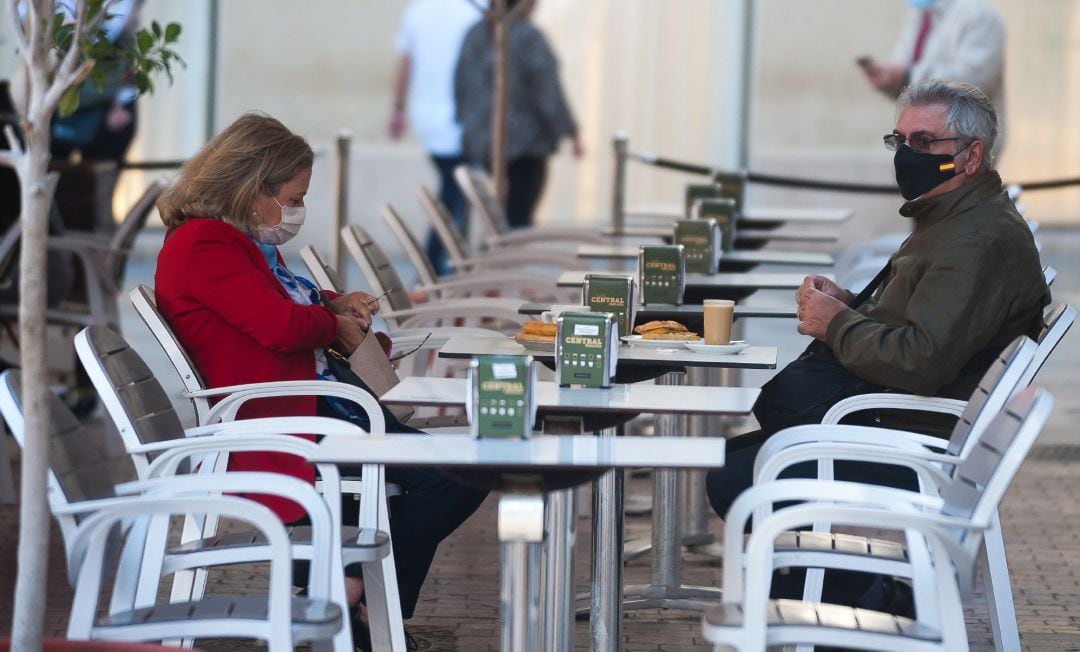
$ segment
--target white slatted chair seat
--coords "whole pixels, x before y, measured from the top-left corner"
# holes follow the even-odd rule
[[[832,630],[836,636],[854,632],[866,636],[874,636],[888,639],[903,638],[942,644],[941,633],[912,619],[870,610],[823,603],[807,603],[795,600],[779,599],[769,601],[766,614],[768,628],[778,631],[778,638],[799,638],[798,633],[786,634],[783,629],[803,629]],[[736,628],[741,626],[743,621],[743,611],[740,605],[723,605],[706,608],[703,619],[707,638],[711,628]]]
[[[244,555],[248,549],[267,544],[266,538],[259,531],[249,530],[216,535],[179,544],[170,548],[169,554],[177,557],[210,553],[217,555],[229,550],[242,550]],[[385,532],[367,530],[352,526],[343,526],[341,530],[342,542],[342,561],[346,564],[376,561],[385,557],[389,550],[390,538]],[[312,541],[312,531],[310,526],[285,527],[291,543],[295,546],[310,546]],[[185,565],[192,565],[189,560],[184,560]]]
[[[891,540],[859,536],[843,533],[801,531],[791,531],[781,534],[775,541],[776,553],[813,552],[834,553],[908,562],[907,552],[903,544]]]
[[[172,626],[183,624],[185,629],[196,622],[206,637],[235,636],[266,621],[268,616],[268,606],[265,598],[249,596],[211,596],[196,602],[165,603],[149,607],[125,611],[101,617],[94,625],[95,635],[112,640],[155,640],[170,636]],[[293,640],[297,643],[329,639],[342,625],[342,609],[332,602],[294,596],[291,600],[291,623]]]

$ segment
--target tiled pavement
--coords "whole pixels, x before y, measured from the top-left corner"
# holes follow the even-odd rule
[[[1080,506],[1076,500],[1080,481],[1080,440],[1075,435],[1076,416],[1080,416],[1080,399],[1072,386],[1073,370],[1080,355],[1080,336],[1072,333],[1040,378],[1058,398],[1054,417],[1038,448],[1024,466],[1005,500],[1001,511],[1023,644],[1026,650],[1080,650]],[[491,498],[471,520],[443,544],[422,595],[416,616],[408,625],[424,650],[456,650],[475,652],[498,649],[498,551],[495,534],[495,501]],[[701,638],[698,615],[672,611],[628,612],[623,626],[624,650],[707,650]],[[1072,232],[1049,233],[1040,233],[1045,244],[1044,257],[1061,272],[1055,284],[1055,299],[1080,304],[1080,263],[1076,259],[1080,235]],[[0,505],[0,637],[10,631],[18,516],[16,507]],[[48,635],[63,636],[71,592],[67,582],[59,534],[54,530],[50,545],[51,557],[46,625]],[[972,650],[992,650],[984,597],[979,590],[967,614]],[[686,555],[683,574],[688,583],[719,586],[721,569],[715,560],[701,556]],[[238,568],[221,572],[212,582],[223,587],[240,587],[265,580],[258,569]],[[582,589],[587,579],[588,521],[579,521],[578,576]],[[627,564],[626,584],[643,583],[649,578],[649,558],[644,557]],[[210,650],[260,649],[254,644],[205,640],[199,647]],[[627,517],[628,533],[647,535],[648,518]],[[576,633],[577,650],[587,649],[588,623],[578,623]],[[721,521],[714,517],[710,524],[713,532],[721,532]],[[632,485],[644,492],[647,480],[635,479]]]

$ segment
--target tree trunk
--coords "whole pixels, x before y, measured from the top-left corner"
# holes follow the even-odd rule
[[[493,82],[494,91],[492,117],[492,136],[491,169],[495,193],[500,202],[505,205],[507,189],[507,167],[506,152],[509,54],[507,33],[509,28],[509,19],[506,0],[493,0],[492,9],[494,17],[493,26],[494,59]]]
[[[49,133],[35,133],[38,127],[48,130],[51,112],[30,116],[26,135],[27,151],[18,168],[21,187],[22,221],[19,315],[24,419],[24,444],[22,456],[20,523],[11,649],[16,652],[41,650],[46,597],[50,509],[47,502],[48,435],[50,431],[45,336],[47,215],[51,200],[51,187],[47,180]]]

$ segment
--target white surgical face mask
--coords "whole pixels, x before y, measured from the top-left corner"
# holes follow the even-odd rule
[[[300,230],[305,221],[306,213],[306,207],[283,206],[272,197],[281,208],[281,220],[279,224],[272,226],[258,225],[255,234],[255,239],[262,244],[280,245],[292,239]]]

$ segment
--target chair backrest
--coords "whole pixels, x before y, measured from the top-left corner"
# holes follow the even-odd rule
[[[452,266],[459,272],[465,270],[467,261],[471,256],[471,249],[467,239],[442,201],[438,198],[426,187],[421,187],[418,192],[419,201],[424,211],[427,215],[437,236],[446,250]]]
[[[1035,377],[1045,363],[1049,356],[1072,326],[1077,316],[1077,310],[1069,304],[1063,303],[1050,310],[1044,318],[1045,324],[1039,336],[1038,346],[1033,359],[1020,379],[1020,386],[1024,387],[1032,383]]]
[[[386,204],[381,208],[381,216],[399,242],[417,273],[420,283],[424,285],[432,285],[438,282],[438,274],[428,258],[423,248],[393,206]]]
[[[195,392],[206,388],[206,384],[177,338],[174,332],[157,309],[155,292],[151,287],[139,283],[131,292],[129,296],[135,310],[165,353],[187,392]],[[191,398],[197,424],[205,424],[211,406],[207,398]]]
[[[484,171],[479,168],[463,165],[458,165],[454,171],[454,176],[459,186],[468,199],[472,207],[484,222],[485,227],[491,235],[496,236],[507,233],[511,229],[503,207],[496,197],[492,180]]]
[[[184,428],[167,394],[139,354],[117,333],[105,326],[95,325],[83,329],[75,337],[75,347],[81,363],[129,451],[140,444],[177,439],[184,437]],[[144,477],[150,461],[147,455],[134,454],[132,458],[140,477]]]
[[[95,440],[62,400],[50,392],[49,403],[50,432],[48,436],[49,450],[48,501],[53,508],[71,503],[115,497],[114,485],[119,481],[129,479],[119,477],[120,462],[111,464]],[[0,374],[0,412],[18,443],[22,446],[25,438],[21,379],[19,369],[9,369]],[[66,547],[80,519],[68,515],[57,516]],[[106,436],[112,436],[112,432],[106,429]]]
[[[380,296],[384,294],[391,311],[407,310],[413,307],[402,281],[383,251],[363,228],[356,225],[349,225],[342,228],[341,235],[346,248],[360,269],[375,295]]]
[[[1044,280],[1047,286],[1052,286],[1057,275],[1057,270],[1050,266],[1044,266],[1042,270],[1044,276]]]
[[[947,449],[953,455],[966,456],[987,426],[1020,386],[1021,377],[1035,356],[1037,345],[1027,336],[1020,336],[999,353],[982,377],[952,431]]]
[[[142,195],[130,209],[114,234],[110,244],[109,267],[117,287],[122,283],[125,264],[138,234],[144,227],[148,218],[158,199],[166,187],[162,182],[156,180],[151,182]]]
[[[338,273],[323,260],[316,250],[313,245],[307,245],[300,249],[300,257],[310,272],[315,283],[322,290],[344,293],[344,285]]]
[[[1003,410],[996,415],[971,452],[957,467],[950,481],[942,487],[941,494],[945,502],[943,512],[949,515],[969,519],[984,526],[989,525],[1005,492],[1047,421],[1053,406],[1053,399],[1049,392],[1037,387],[1026,387],[1006,403]],[[973,556],[981,544],[981,533],[976,536],[965,535],[964,544]]]

